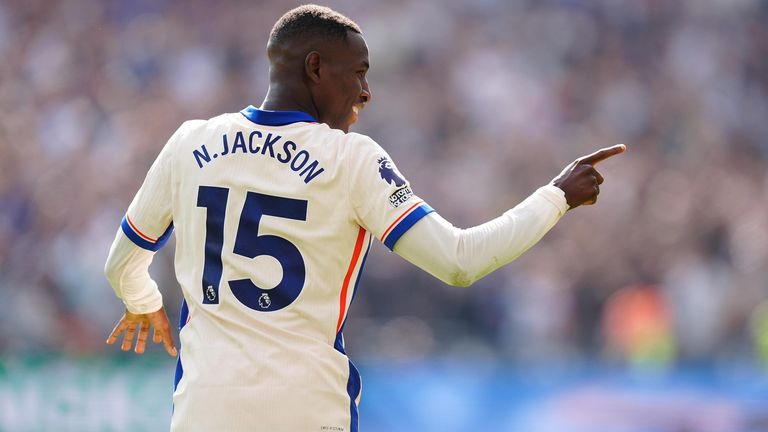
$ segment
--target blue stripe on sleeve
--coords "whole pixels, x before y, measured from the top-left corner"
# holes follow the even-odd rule
[[[166,230],[157,240],[155,246],[155,251],[159,250],[161,248],[166,244],[170,237],[174,229],[174,227],[173,222],[171,222]]]
[[[125,235],[138,246],[144,249],[155,252],[165,245],[169,238],[173,230],[173,224],[171,223],[164,233],[159,237],[155,243],[153,243],[141,237],[132,229],[127,220],[127,216],[124,216],[121,223],[121,227]]]
[[[392,250],[401,236],[411,228],[415,223],[428,214],[435,210],[426,203],[420,206],[403,219],[397,226],[393,228],[383,243],[391,250]]]

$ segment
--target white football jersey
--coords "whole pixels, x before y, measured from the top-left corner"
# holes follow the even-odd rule
[[[176,227],[175,271],[185,297],[180,322],[180,350],[175,383],[172,431],[357,431],[357,404],[362,390],[359,374],[344,352],[342,331],[373,236],[392,249],[401,236],[432,209],[414,194],[385,151],[369,137],[332,129],[301,112],[259,110],[251,106],[237,113],[183,123],[162,150],[123,219],[122,228],[127,237],[145,249],[158,250]]]

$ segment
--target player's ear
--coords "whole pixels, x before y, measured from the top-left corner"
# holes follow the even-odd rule
[[[305,72],[308,77],[312,82],[317,83],[320,81],[320,75],[321,59],[320,54],[316,51],[312,51],[306,55],[304,64]]]

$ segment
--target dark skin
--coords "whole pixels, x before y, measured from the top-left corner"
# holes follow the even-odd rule
[[[260,109],[302,111],[333,128],[348,132],[351,125],[357,121],[359,112],[372,98],[366,75],[370,66],[367,46],[361,34],[349,31],[346,40],[308,40],[267,47],[270,63],[270,87]],[[583,205],[594,204],[604,179],[594,167],[599,163],[626,150],[626,146],[621,144],[602,149],[577,159],[569,165],[551,183],[564,191],[566,200],[571,209]],[[153,343],[162,343],[167,353],[172,356],[177,355],[167,316],[163,308],[146,314],[136,314],[126,311],[106,342],[113,345],[123,333],[122,351],[130,350],[136,337],[135,352],[140,355],[144,352],[150,327],[154,328]]]
[[[599,193],[599,185],[603,183],[604,177],[594,168],[597,164],[611,157],[624,152],[627,147],[623,144],[618,144],[613,146],[601,149],[589,155],[577,159],[565,168],[551,183],[563,190],[570,209],[583,205],[590,205],[595,204]]]
[[[372,98],[366,75],[370,65],[367,45],[362,35],[348,30],[346,40],[307,40],[268,46],[268,53],[270,60],[270,87],[261,108],[268,110],[290,110],[303,111],[314,116],[320,122],[325,123],[333,128],[348,132],[351,125],[357,121],[358,113]]]

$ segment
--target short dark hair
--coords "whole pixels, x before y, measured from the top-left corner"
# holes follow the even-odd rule
[[[356,23],[347,17],[327,7],[310,4],[300,6],[285,13],[275,24],[270,34],[269,45],[275,46],[298,37],[346,40],[348,30],[360,34],[362,30]]]

